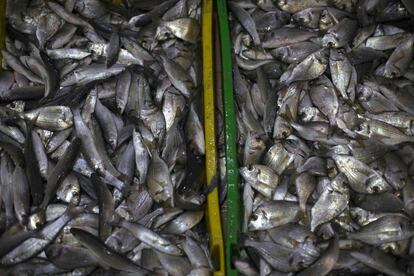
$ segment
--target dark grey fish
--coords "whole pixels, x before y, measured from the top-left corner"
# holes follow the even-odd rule
[[[103,241],[110,235],[111,231],[111,223],[113,214],[115,208],[113,200],[112,195],[105,183],[104,183],[94,174],[92,174],[91,178],[95,189],[98,201],[99,211],[99,236]]]
[[[33,128],[33,121],[26,121],[27,128],[26,141],[25,140],[24,150],[25,164],[26,172],[29,183],[30,190],[32,201],[34,205],[38,205],[42,202],[44,195],[44,185],[41,176],[40,172],[39,165],[36,159],[33,145],[31,132]]]
[[[109,268],[114,268],[119,270],[128,272],[133,273],[136,275],[145,275],[150,272],[142,268],[135,264],[127,258],[119,254],[112,251],[103,244],[100,240],[90,233],[80,229],[72,228],[70,231],[79,242],[89,250],[95,260],[104,267]]]
[[[75,138],[71,143],[67,149],[64,154],[49,174],[45,188],[45,194],[42,202],[40,208],[45,210],[45,209],[54,196],[59,186],[65,178],[71,171],[74,163],[79,153],[81,145],[81,142],[79,138]]]
[[[119,27],[113,27],[113,30],[110,37],[109,45],[107,51],[106,63],[107,67],[111,67],[114,63],[115,64],[118,59],[118,55],[120,50],[120,42],[119,31]]]

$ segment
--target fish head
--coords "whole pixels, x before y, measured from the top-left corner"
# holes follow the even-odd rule
[[[278,0],[277,2],[277,6],[282,10],[286,10],[289,6],[288,0]]]
[[[360,123],[356,125],[356,130],[355,128],[354,132],[362,136],[366,137],[370,137],[371,135],[371,129],[370,124],[369,122],[364,120],[365,121],[358,122]]]
[[[299,24],[304,26],[308,26],[313,20],[314,15],[315,16],[314,12],[311,11],[307,9],[307,10],[302,11],[294,14],[292,17],[293,20]]]
[[[319,22],[319,28],[323,31],[325,31],[329,29],[337,23],[337,21],[333,15],[329,12],[330,11],[326,9],[322,11]]]
[[[324,35],[322,39],[322,44],[324,47],[328,47],[331,48],[331,47],[335,48],[339,47],[339,41],[336,33],[335,32],[331,32]]]
[[[31,230],[35,230],[41,228],[41,226],[45,224],[46,221],[45,212],[41,211],[31,214],[28,220],[28,228]]]
[[[385,78],[392,79],[396,78],[402,75],[401,72],[401,71],[398,67],[393,64],[388,64],[384,67],[383,71],[383,75]]]
[[[161,41],[166,40],[171,37],[171,35],[169,31],[165,26],[161,25],[156,30],[155,36],[155,40]]]
[[[380,176],[376,174],[372,175],[373,176],[368,177],[366,183],[367,191],[369,194],[382,193],[387,191],[390,190],[390,185]]]
[[[258,207],[257,209],[252,215],[249,220],[248,227],[249,231],[261,230],[268,229],[272,227],[269,214],[262,207]]]
[[[244,180],[248,182],[255,182],[257,179],[259,172],[259,171],[256,167],[252,165],[248,165],[239,169],[239,171]]]

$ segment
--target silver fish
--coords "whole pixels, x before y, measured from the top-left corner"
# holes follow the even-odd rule
[[[413,216],[414,189],[411,178],[414,174],[413,121],[414,108],[412,31],[406,23],[414,6],[405,1],[368,0],[364,1],[330,0],[286,0],[272,1],[232,1],[229,6],[230,35],[232,44],[233,84],[237,133],[236,139],[239,180],[238,186],[242,201],[240,234],[236,254],[231,254],[234,267],[243,275],[282,275],[295,273],[299,275],[370,274],[408,275],[412,270],[404,256],[410,249],[413,224],[407,215]],[[222,157],[226,155],[224,143],[218,150]]]

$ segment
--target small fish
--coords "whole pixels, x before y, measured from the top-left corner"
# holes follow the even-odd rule
[[[4,265],[10,265],[19,263],[24,261],[36,255],[42,251],[46,246],[52,243],[59,233],[68,222],[73,218],[83,211],[83,207],[77,207],[69,206],[63,215],[54,221],[50,222],[43,227],[39,231],[34,237],[30,237],[24,241],[12,250],[2,257],[1,262]]]
[[[289,0],[270,1],[269,0],[229,2],[229,23],[233,54],[233,95],[235,108],[237,133],[236,141],[240,192],[242,221],[239,230],[236,254],[232,254],[232,262],[240,274],[247,275],[328,275],[338,273],[347,275],[384,273],[390,275],[407,275],[412,271],[404,256],[409,250],[413,227],[410,218],[413,214],[414,190],[411,178],[414,174],[413,143],[413,72],[411,64],[413,59],[412,34],[409,21],[414,6],[405,1]],[[226,142],[222,142],[218,155],[225,156]]]
[[[306,41],[317,36],[317,34],[313,32],[305,31],[295,28],[286,27],[282,27],[266,34],[262,42],[263,48],[276,48],[286,46],[292,44],[301,42]]]
[[[334,87],[332,83],[329,79],[325,77],[321,77],[315,81],[312,87],[309,92],[310,97],[313,103],[324,115],[328,117],[331,125],[336,125],[336,118],[339,106],[338,98]]]
[[[352,189],[358,192],[363,193],[367,193],[369,194],[383,192],[388,190],[392,187],[384,180],[380,174],[365,164],[351,156],[339,155],[333,157],[337,166],[339,170],[344,173],[347,178]]]
[[[398,265],[395,261],[393,257],[381,251],[381,250],[370,247],[361,249],[360,251],[353,251],[350,253],[352,257],[358,260],[367,266],[372,268],[377,271],[383,271],[389,275],[409,275],[403,271]]]
[[[414,41],[414,37],[412,36],[401,42],[391,55],[387,61],[385,65],[384,73],[384,77],[389,78],[394,78],[402,76],[408,68],[409,64],[408,60],[411,60],[414,55],[413,47]]]
[[[320,49],[320,47],[318,44],[308,41],[304,41],[302,42],[294,43],[284,46],[275,48],[271,50],[271,54],[276,58],[282,61],[290,64],[294,63],[295,64],[299,63],[304,60],[307,56],[316,51]]]
[[[356,70],[347,57],[345,53],[331,48],[330,55],[329,64],[332,78],[332,82],[339,91],[344,99],[348,99],[353,102],[355,100],[357,79],[357,74]]]
[[[118,224],[123,227],[129,231],[141,241],[151,247],[158,251],[166,254],[179,256],[182,255],[182,251],[175,245],[166,239],[160,236],[156,233],[138,224],[134,224],[124,220],[123,220]]]
[[[353,239],[359,240],[367,244],[376,245],[384,243],[389,242],[397,241],[406,239],[414,235],[413,227],[411,224],[409,219],[403,216],[389,215],[378,218],[377,220],[373,221],[366,225],[357,232],[347,234],[348,238]]]
[[[2,54],[4,69],[0,76],[0,248],[1,274],[19,275],[72,274],[86,275],[92,273],[105,274],[108,270],[135,275],[165,274],[178,275],[209,275],[213,269],[212,257],[215,253],[208,246],[208,228],[204,227],[207,192],[217,186],[204,187],[204,120],[198,107],[202,102],[201,38],[202,2],[189,0],[147,1],[136,3],[122,1],[116,5],[96,0],[74,1],[49,1],[29,4],[24,0],[8,5],[7,14],[7,37]],[[283,64],[265,69],[263,75],[272,70],[280,72]],[[281,16],[286,24],[289,16],[284,12]],[[242,5],[245,16],[248,10]]]
[[[125,65],[115,65],[108,69],[105,65],[99,64],[91,64],[91,65],[80,67],[82,68],[75,69],[72,73],[67,76],[65,80],[61,82],[61,86],[68,86],[75,85],[80,86],[85,85],[91,82],[102,79],[106,79],[119,74],[125,70]]]
[[[151,160],[148,168],[147,177],[147,182],[148,190],[152,198],[158,203],[165,202],[172,207],[174,206],[173,184],[172,182],[170,173],[167,165],[163,159],[159,155],[155,150],[151,155]]]
[[[357,25],[357,21],[345,18],[338,23],[329,29],[322,39],[322,45],[326,47],[340,48],[344,46],[351,41],[356,31]]]
[[[312,207],[311,212],[312,219],[311,222],[311,231],[314,231],[316,227],[323,223],[327,222],[331,220],[338,215],[344,211],[349,202],[350,195],[349,194],[349,189],[346,182],[346,177],[342,174],[338,174],[330,183],[330,185],[326,187],[326,191],[322,192],[314,206]]]
[[[31,196],[33,204],[37,205],[41,203],[43,199],[44,195],[43,189],[44,187],[41,177],[39,165],[35,157],[34,148],[32,140],[32,136],[33,122],[28,120],[26,123],[27,124],[26,139],[24,147],[24,152],[26,173],[28,178]]]
[[[286,84],[289,84],[295,81],[301,81],[312,80],[317,78],[323,74],[327,68],[328,62],[328,49],[322,49],[313,53],[307,57],[301,62],[294,67],[291,71],[286,71],[281,77],[281,81]]]
[[[247,11],[242,8],[244,7],[239,6],[237,2],[233,2],[231,0],[228,4],[230,9],[232,12],[236,17],[240,23],[247,31],[251,36],[255,45],[257,46],[261,44],[260,38],[256,28],[256,25],[253,19]]]
[[[259,206],[253,213],[249,221],[249,230],[252,231],[261,230],[265,230],[291,222],[296,222],[299,218],[299,209],[298,205],[294,202],[286,201],[269,201]]]
[[[103,244],[98,238],[86,231],[79,229],[75,228],[71,228],[71,234],[83,245],[88,249],[93,257],[98,263],[107,268],[113,268],[132,273],[134,273],[137,275],[144,275],[149,272],[135,264],[127,258],[119,254],[112,251]]]
[[[106,52],[107,56],[106,57],[106,64],[108,68],[115,64],[118,59],[118,57],[120,49],[120,45],[119,28],[117,27],[113,27],[113,30],[111,34],[108,47]]]
[[[241,168],[240,173],[245,181],[253,188],[264,196],[269,199],[271,198],[276,188],[279,183],[279,176],[274,173],[271,169],[265,166],[261,165],[249,165],[251,166]]]

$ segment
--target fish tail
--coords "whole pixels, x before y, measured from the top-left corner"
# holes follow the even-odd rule
[[[70,203],[67,208],[65,212],[65,213],[71,217],[75,217],[81,214],[82,213],[88,211],[86,210],[91,211],[93,207],[94,206],[88,205],[78,206],[72,203]]]

